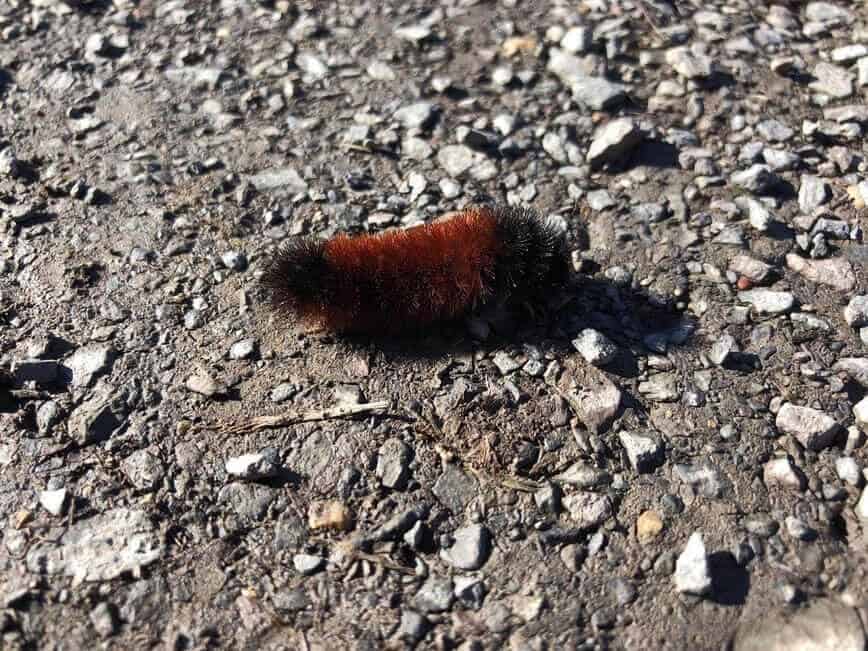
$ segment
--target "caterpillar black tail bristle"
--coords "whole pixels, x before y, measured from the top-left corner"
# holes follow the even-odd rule
[[[280,313],[296,317],[308,325],[340,332],[370,333],[393,332],[426,326],[433,322],[453,319],[492,299],[529,300],[565,282],[570,272],[565,234],[531,210],[511,207],[468,208],[445,220],[377,235],[337,236],[329,240],[297,238],[282,246],[266,265],[260,281],[269,293],[272,306]]]

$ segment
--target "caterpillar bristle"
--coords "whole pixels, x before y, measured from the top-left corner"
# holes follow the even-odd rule
[[[294,316],[311,326],[347,333],[398,332],[456,318],[493,299],[526,300],[566,281],[569,267],[565,235],[530,209],[510,207],[468,208],[442,221],[376,235],[337,236],[329,240],[301,237],[284,244],[265,266],[260,282],[268,292],[272,307],[280,314]]]

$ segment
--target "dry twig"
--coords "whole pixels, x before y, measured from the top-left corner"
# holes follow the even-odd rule
[[[408,575],[414,575],[416,571],[412,568],[410,568],[397,564],[381,555],[375,554],[370,554],[359,551],[353,552],[353,558],[365,560],[391,570]]]
[[[268,416],[260,416],[247,421],[221,424],[216,428],[218,432],[225,435],[238,435],[249,434],[268,429],[273,429],[305,422],[310,422],[349,417],[367,413],[380,412],[388,406],[388,401],[377,401],[368,403],[341,405],[325,409],[308,411],[304,413],[294,412]]]

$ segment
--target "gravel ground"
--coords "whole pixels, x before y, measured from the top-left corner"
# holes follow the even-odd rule
[[[868,9],[863,3],[627,0],[373,1],[5,0],[0,10],[0,649],[608,649],[861,650],[865,648],[868,425],[868,161]],[[566,289],[533,305],[494,308],[415,336],[344,339],[271,318],[256,278],[274,246],[292,235],[374,231],[422,222],[467,205],[491,202],[532,206],[566,230],[575,273]]]

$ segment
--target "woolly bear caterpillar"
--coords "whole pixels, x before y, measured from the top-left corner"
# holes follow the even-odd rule
[[[350,236],[343,234],[324,240],[308,237],[296,238],[281,247],[266,264],[260,281],[268,291],[272,307],[279,313],[295,316],[310,326],[348,333],[396,332],[456,318],[492,300],[528,300],[565,282],[568,275],[568,259],[565,235],[530,209],[511,207],[479,207],[465,209],[442,221],[374,235]]]

